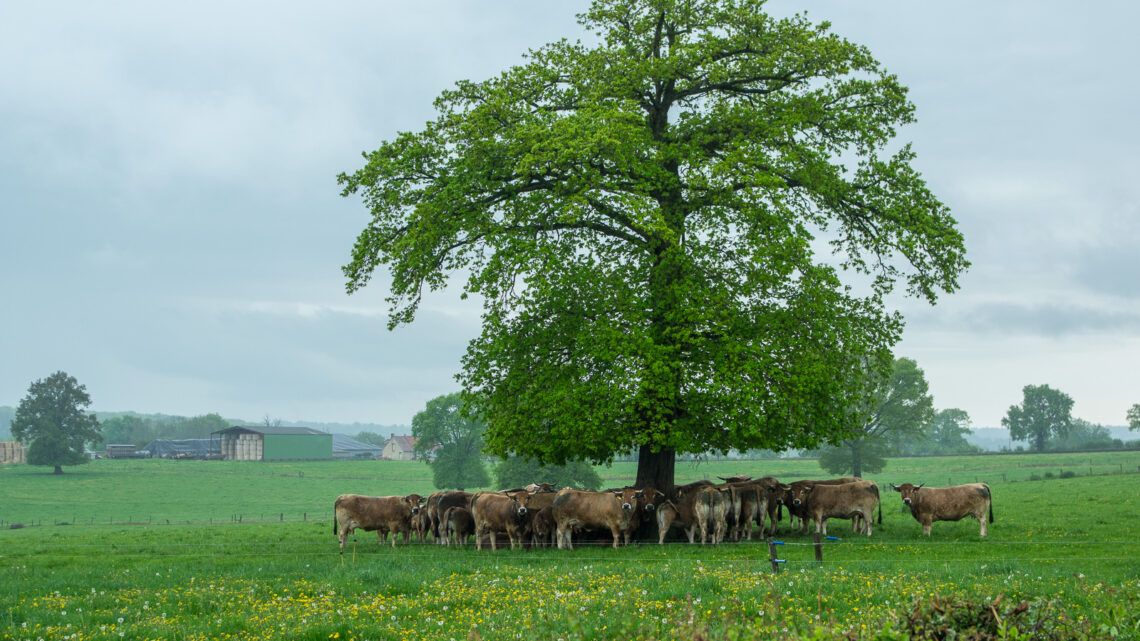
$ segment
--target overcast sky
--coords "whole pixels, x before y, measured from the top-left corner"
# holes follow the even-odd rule
[[[0,405],[17,405],[32,381],[63,369],[87,386],[95,410],[320,421],[408,423],[430,398],[458,389],[453,377],[467,341],[478,332],[479,303],[459,300],[455,289],[429,299],[413,325],[390,332],[385,329],[384,278],[349,298],[340,269],[368,215],[358,199],[340,198],[335,176],[361,166],[360,153],[431,118],[433,97],[459,79],[484,79],[517,62],[526,49],[582,33],[574,18],[586,2],[491,1],[292,3],[20,2],[0,3]],[[919,120],[899,136],[914,143],[920,169],[960,222],[972,264],[960,291],[934,306],[898,299],[909,324],[897,354],[916,359],[927,375],[937,408],[965,408],[978,426],[996,426],[1027,384],[1049,384],[1073,396],[1075,416],[1110,425],[1124,424],[1127,407],[1140,401],[1140,93],[1136,3],[1029,1],[930,3],[896,0],[865,3],[779,0],[769,5],[777,14],[803,10],[871,51],[910,88]]]

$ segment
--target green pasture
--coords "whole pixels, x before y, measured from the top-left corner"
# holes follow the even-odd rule
[[[929,540],[891,492],[884,492],[884,522],[871,538],[851,537],[845,521],[832,521],[830,530],[844,539],[825,545],[823,566],[816,564],[810,539],[782,530],[781,573],[773,573],[762,541],[713,547],[644,544],[616,550],[603,546],[581,546],[577,551],[441,549],[434,545],[380,546],[372,533],[358,533],[342,558],[332,533],[330,504],[339,493],[399,494],[430,491],[430,469],[415,462],[247,463],[143,460],[94,462],[57,477],[38,467],[0,467],[0,639],[625,639],[903,639],[906,616],[921,605],[956,597],[997,605],[1008,638],[1140,638],[1140,545],[1134,537],[1140,518],[1140,452],[1073,455],[981,456],[892,460],[876,482],[990,482],[996,520],[987,539],[978,539],[976,522],[937,523]],[[678,466],[678,482],[743,472],[789,478],[823,476],[812,461],[714,461]],[[632,463],[599,469],[608,485],[623,485],[633,477]],[[1015,615],[1011,608],[1025,600],[1028,614]]]

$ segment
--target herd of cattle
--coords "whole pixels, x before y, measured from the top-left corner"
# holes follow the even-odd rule
[[[665,493],[649,487],[588,491],[537,484],[496,492],[442,491],[423,497],[419,495],[377,497],[352,494],[338,496],[334,506],[334,531],[343,554],[346,538],[356,529],[377,532],[381,542],[390,534],[393,547],[401,533],[406,544],[413,536],[422,543],[429,535],[440,545],[465,545],[472,536],[478,550],[488,543],[493,551],[504,534],[512,548],[555,545],[560,549],[573,549],[574,539],[612,536],[612,545],[629,544],[636,531],[656,527],[658,542],[663,544],[672,530],[682,530],[690,543],[717,544],[726,540],[751,540],[757,527],[763,536],[773,536],[786,508],[793,528],[805,533],[812,522],[817,532],[826,535],[829,518],[851,519],[853,531],[870,536],[875,509],[879,509],[878,522],[883,523],[878,486],[874,482],[852,477],[823,480],[803,480],[785,484],[772,477],[721,477],[723,484],[702,481],[674,487]],[[987,523],[993,522],[990,487],[980,483],[934,489],[906,483],[893,487],[928,536],[934,520],[957,521],[969,515],[979,521],[981,537],[987,535]]]

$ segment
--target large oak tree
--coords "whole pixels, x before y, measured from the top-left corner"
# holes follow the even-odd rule
[[[366,155],[364,168],[340,176],[344,195],[359,194],[372,214],[344,268],[350,293],[364,287],[379,268],[390,272],[390,327],[412,321],[425,289],[443,288],[454,275],[466,278],[462,291],[483,300],[483,333],[469,345],[461,375],[468,408],[488,421],[487,449],[556,463],[574,459],[605,461],[632,448],[639,452],[638,485],[670,485],[676,453],[815,445],[823,438],[852,433],[874,385],[868,372],[889,372],[902,321],[883,301],[897,285],[933,303],[940,292],[954,291],[966,264],[963,240],[950,214],[914,168],[911,147],[894,143],[897,128],[914,118],[906,90],[867,50],[800,16],[780,20],[765,13],[762,0],[595,0],[579,20],[594,35],[588,43],[561,40],[529,53],[524,62],[485,82],[461,81],[436,100],[437,117],[418,131],[401,133]]]
[[[92,403],[84,385],[65,372],[59,371],[45,378],[34,381],[17,408],[11,426],[12,435],[27,446],[27,464],[53,467],[53,474],[63,474],[62,467],[87,463],[89,459],[85,453],[85,445],[100,441],[100,425],[96,417],[85,410]]]

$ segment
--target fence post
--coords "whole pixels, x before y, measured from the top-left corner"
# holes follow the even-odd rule
[[[819,564],[823,564],[823,556],[821,534],[818,532],[816,532],[813,537],[814,543],[815,559]]]
[[[779,564],[781,560],[777,558],[776,549],[776,545],[781,542],[778,542],[769,538],[768,545],[771,565],[773,573],[779,573]]]

